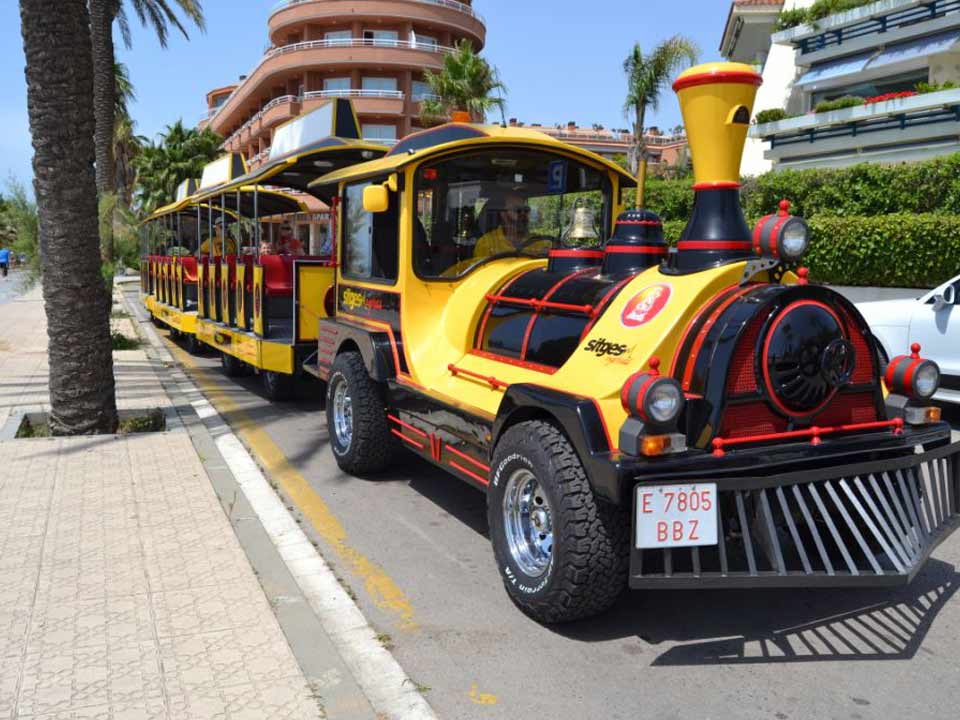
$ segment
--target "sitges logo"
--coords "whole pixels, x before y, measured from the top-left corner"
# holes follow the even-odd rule
[[[590,341],[583,349],[587,352],[593,352],[597,357],[601,357],[605,355],[620,356],[628,350],[627,345],[609,342],[604,338],[598,338]]]

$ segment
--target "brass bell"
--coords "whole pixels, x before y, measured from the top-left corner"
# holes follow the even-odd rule
[[[591,240],[595,241],[599,238],[595,224],[595,216],[592,209],[584,205],[582,198],[577,198],[571,213],[571,221],[562,236],[562,241],[568,245],[580,245]]]

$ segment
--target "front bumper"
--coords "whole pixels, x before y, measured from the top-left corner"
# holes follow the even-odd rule
[[[799,464],[788,470],[760,476],[700,475],[698,480],[718,482],[718,542],[717,546],[631,551],[629,584],[633,588],[736,587],[890,586],[909,583],[935,548],[960,526],[960,443],[942,444],[921,454],[903,454],[893,457],[850,460],[827,466],[799,469]],[[649,485],[677,483],[676,478],[643,479]]]

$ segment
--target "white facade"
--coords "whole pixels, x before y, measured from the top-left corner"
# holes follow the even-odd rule
[[[850,95],[866,98],[904,91],[913,92],[917,83],[960,83],[960,4],[951,0],[883,0],[772,35],[754,112],[781,107],[794,118],[752,127],[744,154],[743,173],[754,176],[776,168],[841,167],[865,161],[886,162],[913,161],[960,150],[960,110],[957,90],[947,90],[824,113],[812,113],[817,102]],[[784,8],[809,7],[814,0],[786,0]]]

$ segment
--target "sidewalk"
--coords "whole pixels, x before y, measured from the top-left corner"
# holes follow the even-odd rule
[[[320,689],[308,682],[213,489],[205,467],[143,349],[114,353],[119,407],[124,410],[166,409],[169,431],[142,435],[6,440],[0,442],[0,690],[0,719],[51,718],[327,718]],[[48,406],[45,319],[39,287],[0,308],[0,427],[11,414],[43,410]],[[115,329],[136,338],[131,320],[120,318]],[[373,717],[368,706],[349,717]]]

